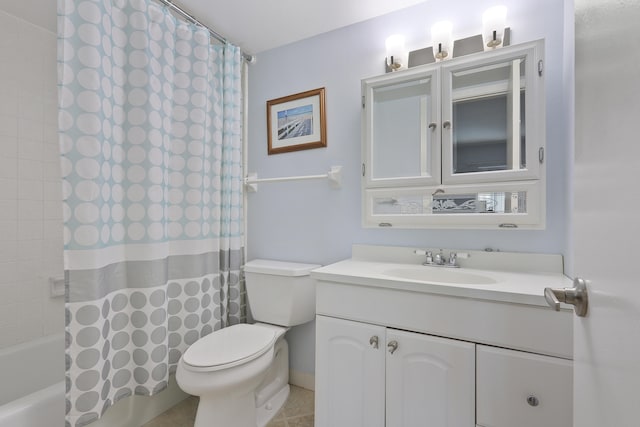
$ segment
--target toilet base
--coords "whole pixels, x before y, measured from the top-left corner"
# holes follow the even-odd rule
[[[257,427],[264,427],[279,411],[283,406],[289,395],[290,388],[288,383],[289,377],[288,344],[284,337],[280,337],[276,343],[274,349],[274,359],[262,383],[257,389],[255,393],[255,401],[257,421]]]
[[[290,386],[287,384],[283,387],[263,405],[256,409],[257,427],[265,427],[275,416],[284,405],[290,393]]]
[[[253,392],[242,396],[237,396],[232,399],[221,399],[217,396],[210,397],[206,396],[200,396],[200,400],[197,411],[194,427],[230,426],[237,427],[256,427],[256,412],[255,403]]]

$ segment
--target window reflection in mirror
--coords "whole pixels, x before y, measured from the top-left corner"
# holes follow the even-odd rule
[[[525,103],[526,95],[524,58],[511,61],[453,73],[452,135],[453,139],[453,174],[508,170],[521,170],[526,168],[525,113]]]

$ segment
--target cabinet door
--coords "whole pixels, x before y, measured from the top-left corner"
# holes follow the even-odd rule
[[[440,133],[439,118],[440,112],[439,77],[439,69],[429,66],[364,80],[362,84],[363,102],[363,155],[365,187],[382,187],[412,185],[436,185],[440,183]]]
[[[442,135],[443,151],[442,178],[444,184],[462,184],[538,178],[544,143],[543,77],[538,68],[542,57],[542,41],[497,51],[479,60],[474,54],[442,68],[442,114],[443,126]]]
[[[385,401],[384,391],[385,349],[385,327],[321,316],[316,316],[316,392],[315,427],[384,427]]]
[[[387,405],[386,427],[467,427],[475,425],[475,344],[414,333],[387,329],[386,387]],[[393,342],[397,343],[397,349],[391,353]]]
[[[538,427],[542,426],[569,427],[573,425],[572,417],[573,397],[573,377],[572,362],[568,360],[516,351],[477,345],[477,424],[487,427]]]

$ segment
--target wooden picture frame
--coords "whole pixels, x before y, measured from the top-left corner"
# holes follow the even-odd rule
[[[309,149],[326,147],[325,88],[320,88],[267,101],[267,122],[268,144],[268,155],[290,152]]]

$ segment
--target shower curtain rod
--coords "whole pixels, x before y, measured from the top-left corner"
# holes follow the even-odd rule
[[[226,43],[227,39],[206,25],[201,22],[191,14],[187,12],[177,5],[170,0],[156,0],[159,2],[168,7],[177,13],[185,19],[192,23],[202,27],[208,30],[211,35],[216,39],[222,43]],[[247,63],[251,63],[255,62],[255,56],[248,54],[241,50],[242,57]]]

